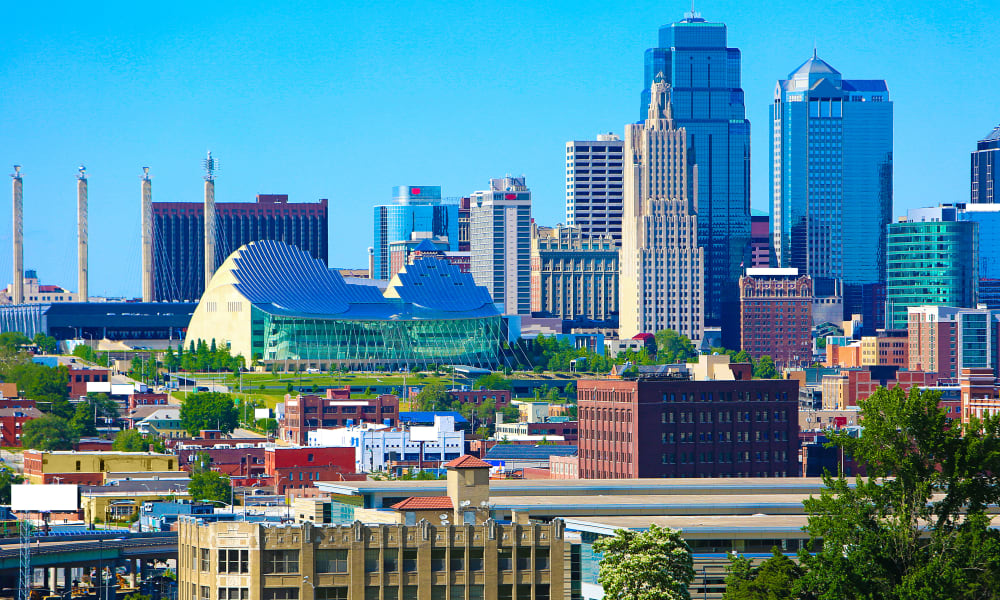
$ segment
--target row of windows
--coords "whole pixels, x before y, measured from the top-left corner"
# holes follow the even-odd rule
[[[662,444],[673,443],[694,443],[696,436],[698,442],[711,442],[715,441],[724,443],[732,442],[734,432],[729,431],[721,432],[697,432],[697,436],[695,432],[667,432],[661,433],[661,440]],[[758,430],[754,431],[735,431],[735,439],[736,443],[753,441],[757,442],[778,441],[788,441],[788,433],[782,430]]]
[[[756,462],[768,462],[772,460],[772,454],[767,451],[752,452],[746,451],[733,453],[721,452],[717,454],[712,452],[688,453],[684,452],[678,453],[665,453],[661,455],[661,464],[667,464],[717,463],[722,464]],[[787,462],[787,451],[773,451],[773,462]]]

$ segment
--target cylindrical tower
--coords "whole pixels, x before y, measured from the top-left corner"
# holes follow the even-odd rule
[[[141,210],[142,264],[142,297],[144,302],[154,302],[153,277],[153,228],[152,205],[151,179],[148,173],[150,167],[143,167],[143,174],[141,178]]]
[[[368,279],[375,279],[374,269],[374,247],[368,247]]]
[[[209,151],[204,163],[206,173],[204,191],[204,239],[205,269],[205,289],[207,290],[210,281],[215,269],[215,201],[214,174],[217,164]]]
[[[88,281],[88,183],[85,166],[80,165],[79,170],[77,187],[78,213],[78,302],[89,302]]]
[[[24,282],[23,263],[23,220],[22,213],[23,183],[19,165],[14,165],[15,171],[12,175],[13,181],[12,189],[13,203],[13,264],[12,303],[18,305],[24,302],[23,286]]]

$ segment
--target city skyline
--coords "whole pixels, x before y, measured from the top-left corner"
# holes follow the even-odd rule
[[[156,201],[201,201],[200,157],[210,148],[224,164],[217,183],[217,202],[248,202],[259,193],[288,194],[292,203],[330,198],[330,266],[364,267],[370,240],[372,206],[383,203],[392,187],[419,180],[440,183],[444,196],[466,196],[500,173],[525,174],[532,183],[534,218],[544,226],[565,220],[565,142],[611,131],[619,134],[635,115],[635,94],[643,75],[639,60],[646,48],[656,47],[658,27],[680,20],[690,5],[644,3],[620,12],[595,4],[473,8],[445,3],[431,9],[362,7],[306,10],[289,17],[267,6],[246,10],[222,3],[207,24],[151,7],[143,18],[115,6],[37,18],[32,7],[14,7],[9,17],[20,26],[7,37],[2,71],[11,85],[0,100],[5,126],[0,134],[0,165],[24,165],[25,269],[35,269],[44,283],[75,289],[76,240],[75,177],[79,164],[88,166],[90,217],[90,295],[140,295],[140,167],[150,166]],[[966,8],[967,19],[955,18],[954,9],[923,2],[876,15],[862,2],[805,8],[786,1],[771,5],[763,23],[760,10],[717,1],[696,6],[706,20],[727,24],[730,46],[742,50],[743,85],[751,128],[751,206],[767,208],[769,180],[767,109],[775,81],[810,55],[815,41],[822,57],[853,77],[886,79],[895,104],[895,218],[910,208],[968,198],[970,152],[1000,121],[1000,114],[990,114],[1000,83],[986,77],[970,78],[962,66],[990,53],[1000,19],[986,2]],[[499,26],[516,13],[516,25],[503,40],[455,46],[458,32]],[[0,210],[0,248],[11,245],[10,209]],[[824,26],[783,28],[779,16],[793,14],[797,23],[824,22]],[[1,286],[10,278],[11,256],[0,253]],[[959,118],[927,118],[944,107]],[[588,76],[572,78],[565,73],[585,68]],[[1,203],[9,207],[9,187]]]

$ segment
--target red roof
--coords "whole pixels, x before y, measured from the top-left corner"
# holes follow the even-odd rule
[[[493,466],[472,455],[464,455],[445,463],[444,468],[490,468]]]
[[[418,510],[446,510],[450,511],[454,508],[452,500],[449,496],[435,496],[431,497],[411,497],[406,499],[391,506],[392,509],[413,511]]]

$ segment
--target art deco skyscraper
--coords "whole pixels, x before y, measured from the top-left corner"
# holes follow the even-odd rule
[[[974,204],[989,204],[1000,203],[1000,149],[1000,126],[996,126],[993,131],[977,144],[977,149],[971,154],[971,193],[970,202]]]
[[[741,85],[741,51],[727,46],[727,26],[722,23],[711,23],[692,12],[679,22],[662,26],[659,31],[659,47],[648,49],[645,54],[644,85],[639,119],[646,118],[652,80],[661,72],[673,91],[673,117],[678,128],[686,129],[689,158],[700,167],[697,182],[699,241],[705,252],[705,325],[722,327],[723,342],[726,347],[739,347],[739,280],[744,266],[750,264],[750,123],[745,117],[744,95]]]
[[[671,88],[664,77],[657,77],[651,85],[651,99],[644,123],[626,125],[624,139],[624,162],[625,168],[622,248],[620,252],[620,337],[625,338],[641,333],[653,333],[665,329],[672,329],[695,340],[702,338],[704,326],[704,251],[698,244],[698,194],[696,184],[698,170],[689,160],[686,129],[676,127],[672,114]]]
[[[772,187],[773,247],[779,267],[794,267],[811,276],[817,285],[828,279],[843,281],[845,314],[864,312],[865,287],[884,284],[886,268],[886,233],[892,211],[892,138],[893,108],[885,80],[849,80],[815,54],[776,85],[772,111]]]

